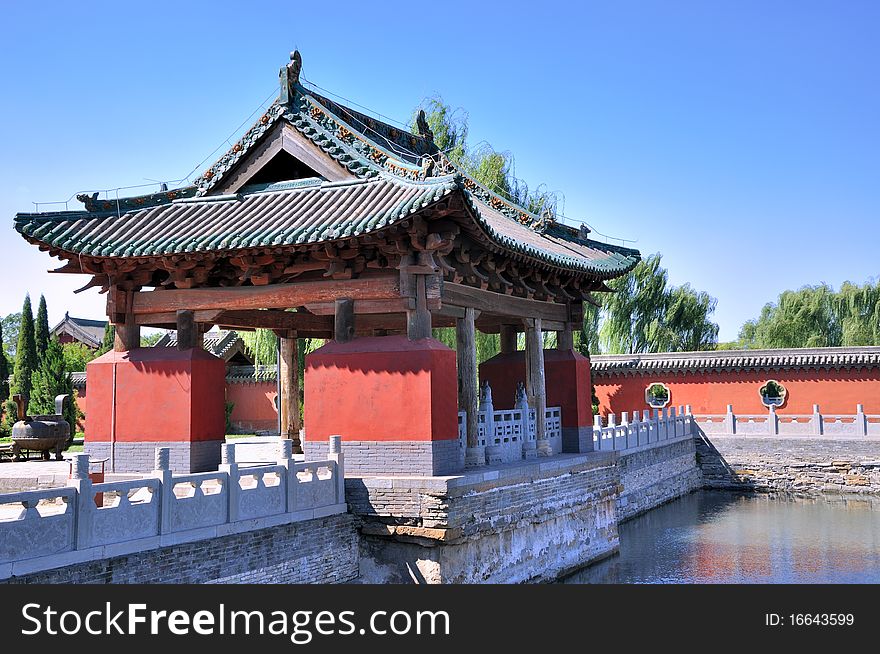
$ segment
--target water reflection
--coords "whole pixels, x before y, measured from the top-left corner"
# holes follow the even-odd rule
[[[620,554],[581,571],[566,579],[566,583],[880,583],[880,500],[842,497],[803,498],[763,495],[742,495],[702,490],[620,525]]]

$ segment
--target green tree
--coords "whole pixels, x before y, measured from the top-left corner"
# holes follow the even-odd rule
[[[9,397],[9,367],[5,352],[5,348],[3,344],[3,327],[0,323],[0,408],[2,408],[3,404]]]
[[[273,331],[265,329],[255,329],[257,330],[246,332],[238,332],[248,350],[253,358],[256,365],[275,365],[277,362],[278,339],[276,335]]]
[[[533,193],[525,182],[515,176],[515,161],[511,152],[497,152],[490,144],[483,142],[473,149],[467,146],[468,126],[468,114],[461,109],[453,110],[438,95],[424,100],[414,112],[411,122],[411,131],[418,134],[416,121],[419,110],[424,110],[428,125],[434,134],[434,144],[465,173],[487,188],[536,214],[548,210],[555,215],[557,208],[557,195],[540,185]]]
[[[65,366],[64,359],[64,351],[57,338],[53,337],[49,342],[44,356],[38,369],[33,377],[33,386],[27,412],[32,415],[50,415],[55,413],[55,397],[61,394],[69,395],[68,402],[64,410],[64,417],[71,426],[71,434],[75,433],[78,410],[69,373]]]
[[[165,334],[160,332],[158,333],[141,335],[140,340],[140,347],[151,347],[155,345]]]
[[[47,307],[45,297],[41,295],[35,322],[35,348],[38,361],[42,361],[48,346],[50,336],[49,331]]]
[[[68,372],[82,372],[86,370],[86,364],[96,357],[96,352],[84,344],[77,342],[70,342],[62,345],[65,368]]]
[[[5,316],[2,320],[3,344],[6,348],[6,355],[11,358],[15,356],[16,348],[21,321],[21,312]]]
[[[108,321],[105,327],[104,333],[101,345],[97,351],[95,356],[100,356],[110,351],[114,348],[115,336],[115,326]]]
[[[706,293],[696,291],[686,284],[678,287],[668,285],[668,272],[660,266],[661,256],[656,253],[641,261],[629,274],[606,283],[614,291],[603,297],[598,340],[602,351],[609,353],[637,353],[675,351],[693,351],[713,349],[717,343],[718,325],[709,319],[718,302]]]
[[[814,286],[805,286],[797,290],[786,290],[779,295],[776,302],[766,303],[757,319],[747,321],[740,330],[739,339],[740,346],[744,348],[794,348],[880,345],[880,283],[868,282],[862,286],[845,281],[838,292],[825,283]]]
[[[13,378],[10,390],[10,395],[21,394],[25,401],[26,408],[30,398],[32,386],[32,377],[38,365],[35,341],[34,322],[29,294],[25,296],[22,312],[21,323],[16,351]],[[10,401],[6,406],[11,409],[10,415],[17,412],[14,404]],[[19,415],[19,419],[24,417]]]

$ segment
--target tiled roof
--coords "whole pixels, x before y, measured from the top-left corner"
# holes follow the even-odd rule
[[[409,180],[385,173],[374,178],[342,182],[323,182],[317,178],[265,186],[234,195],[183,199],[149,208],[124,212],[63,212],[51,214],[18,214],[15,226],[28,239],[72,253],[100,257],[162,256],[188,252],[227,251],[246,248],[312,243],[362,235],[402,220],[454,191],[465,195],[482,230],[500,247],[532,257],[548,264],[593,274],[604,280],[627,271],[638,262],[638,252],[575,237],[560,227],[552,227],[543,235],[475,199],[458,174],[429,178],[425,181]]]
[[[260,365],[256,366],[230,366],[227,370],[226,383],[246,383],[269,382],[275,382],[277,378],[277,373],[276,366],[272,365]]]
[[[591,371],[598,376],[641,374],[652,374],[668,372],[708,372],[725,371],[823,369],[858,368],[880,368],[880,347],[841,347],[837,348],[774,349],[760,350],[733,350],[693,352],[619,355],[591,355]]]
[[[55,326],[50,332],[53,334],[64,332],[75,338],[81,342],[91,347],[99,347],[102,342],[107,321],[70,317],[67,313],[64,319]]]
[[[18,213],[14,226],[28,241],[76,256],[107,257],[139,257],[318,242],[363,233],[391,223],[448,193],[462,191],[483,231],[501,247],[558,267],[593,274],[604,280],[628,272],[639,261],[639,251],[587,240],[577,230],[558,223],[549,215],[536,215],[481,185],[456,167],[437,147],[429,133],[412,134],[336,102],[298,83],[299,58],[289,86],[282,85],[282,94],[238,141],[191,186],[132,198],[100,200],[95,196],[78,195],[87,207],[85,212]],[[231,197],[215,193],[274,128],[283,122],[338,164],[355,181],[331,183],[308,180],[277,184],[261,190],[247,189]]]
[[[203,349],[213,355],[227,361],[238,352],[244,350],[244,344],[237,332],[232,330],[219,330],[206,332],[203,337]],[[170,331],[165,334],[156,342],[155,347],[177,347],[177,336],[176,331]]]

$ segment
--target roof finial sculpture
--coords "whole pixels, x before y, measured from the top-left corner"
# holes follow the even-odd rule
[[[429,125],[427,119],[424,109],[420,109],[417,115],[416,124],[419,135],[429,140],[433,141],[434,137],[434,134]]]
[[[295,92],[295,87],[298,82],[302,66],[302,59],[298,49],[290,53],[290,62],[281,68],[279,75],[281,91],[280,89],[279,103],[286,104],[293,99]]]
[[[581,224],[578,231],[578,237],[583,240],[588,240],[591,231],[589,227],[582,223]]]

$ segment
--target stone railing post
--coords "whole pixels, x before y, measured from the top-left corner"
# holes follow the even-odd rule
[[[295,512],[296,498],[295,462],[293,458],[293,448],[294,444],[292,439],[281,439],[276,445],[276,459],[277,465],[282,466],[286,469],[284,474],[286,487],[285,507],[287,513]]]
[[[479,415],[483,416],[483,420],[485,439],[485,450],[481,453],[484,458],[478,465],[486,464],[495,465],[502,463],[502,447],[495,444],[494,405],[491,389],[487,380],[482,387],[480,397]]]
[[[617,450],[617,421],[616,414],[610,412],[607,416],[607,428],[610,432],[611,440],[611,445],[610,450]]]
[[[342,439],[341,435],[331,435],[329,438],[329,453],[328,458],[336,462],[336,468],[337,492],[336,503],[340,504],[345,502],[345,486],[344,455],[342,451]]]
[[[734,413],[732,404],[728,404],[726,414],[724,420],[724,430],[726,434],[730,435],[734,435],[736,432],[736,418]]]
[[[772,403],[769,407],[768,422],[768,433],[771,435],[778,435],[779,431],[778,424],[778,416],[776,412],[776,405]]]
[[[161,485],[159,491],[160,534],[164,534],[171,531],[171,507],[174,500],[173,491],[174,485],[172,479],[173,474],[170,468],[170,448],[166,447],[155,448],[154,468],[151,476],[159,480]]]
[[[230,443],[223,443],[221,446],[221,463],[218,470],[227,474],[227,495],[229,503],[228,508],[228,520],[230,523],[238,521],[239,517],[239,498],[241,490],[238,464],[235,461],[235,452],[234,445]]]
[[[92,484],[89,474],[89,454],[74,454],[72,458],[72,469],[71,476],[66,485],[77,490],[73,503],[73,506],[68,508],[74,512],[75,520],[74,549],[86,549],[92,545],[93,518],[96,507],[93,497]]]
[[[685,435],[693,435],[694,429],[693,430],[694,420],[691,405],[685,405]]]
[[[867,420],[866,416],[864,412],[863,404],[857,404],[857,408],[855,422],[856,435],[867,435]]]
[[[595,414],[594,417],[593,433],[594,445],[594,450],[602,450],[602,418],[600,414]]]
[[[670,408],[667,423],[667,428],[665,436],[667,440],[674,438],[678,435],[678,431],[677,424],[678,426],[677,415],[677,410],[674,406]],[[671,437],[670,434],[670,427],[671,429]]]
[[[811,431],[813,435],[822,435],[824,430],[823,429],[823,419],[821,414],[820,409],[818,404],[813,404],[813,411],[811,419]]]
[[[531,423],[529,417],[530,408],[528,402],[528,396],[524,385],[520,383],[517,388],[515,403],[515,408],[521,412],[522,420],[522,425],[521,430],[523,435],[522,446],[524,459],[530,459],[537,457],[537,442],[530,439],[530,429]]]
[[[640,442],[640,434],[642,427],[640,420],[640,413],[637,409],[632,412],[632,430],[634,434],[635,438],[635,443],[634,447],[638,447],[641,443]],[[629,438],[627,443],[629,447]]]

